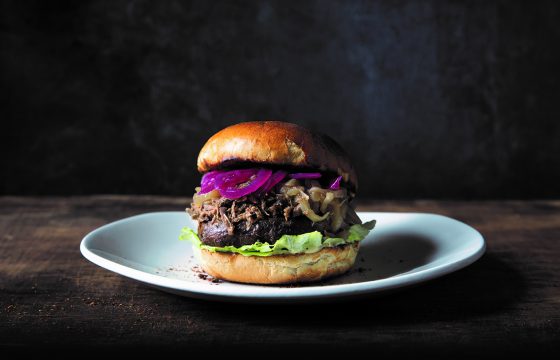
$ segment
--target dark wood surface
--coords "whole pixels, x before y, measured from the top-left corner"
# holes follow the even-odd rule
[[[218,351],[228,345],[255,353],[272,349],[276,352],[298,345],[302,348],[341,351],[367,348],[378,354],[395,353],[452,355],[456,354],[495,355],[524,351],[540,355],[557,354],[560,338],[560,201],[498,201],[476,202],[442,201],[362,201],[358,210],[439,213],[464,221],[479,230],[487,241],[487,253],[473,265],[429,283],[381,297],[370,297],[338,303],[264,306],[220,303],[185,298],[156,290],[94,265],[80,255],[79,244],[83,236],[99,226],[124,217],[151,211],[184,209],[189,199],[145,196],[92,196],[94,197],[48,198],[0,197],[0,345],[6,349],[28,349],[81,347],[111,349],[168,349]]]

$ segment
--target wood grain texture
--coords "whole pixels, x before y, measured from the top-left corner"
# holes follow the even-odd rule
[[[560,261],[560,201],[498,201],[476,202],[434,201],[362,201],[358,210],[432,212],[454,217],[480,230],[489,244],[487,253],[476,263],[460,271],[424,285],[382,297],[368,297],[343,303],[282,306],[249,306],[200,301],[168,294],[148,287],[96,266],[82,257],[78,245],[84,235],[99,226],[121,218],[149,211],[182,210],[189,201],[185,198],[138,196],[91,196],[93,197],[45,198],[0,197],[0,346],[5,349],[74,347],[79,346],[130,349],[205,350],[232,344],[241,349],[286,349],[285,345],[344,351],[367,348],[377,353],[438,354],[513,354],[525,350],[538,355],[553,354],[560,340]]]

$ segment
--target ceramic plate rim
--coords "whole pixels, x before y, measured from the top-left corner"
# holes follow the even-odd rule
[[[329,298],[383,292],[395,289],[411,286],[438,278],[466,267],[478,260],[486,252],[486,243],[482,235],[475,229],[467,224],[453,218],[438,214],[425,212],[358,212],[359,216],[367,214],[430,215],[450,220],[473,230],[476,237],[477,246],[471,250],[460,259],[451,262],[447,262],[424,269],[398,274],[385,278],[345,284],[323,285],[307,285],[299,287],[280,287],[268,285],[256,285],[234,284],[244,288],[243,292],[225,291],[219,287],[207,284],[189,282],[185,280],[168,278],[162,275],[153,274],[121,264],[97,254],[94,249],[90,249],[88,245],[99,234],[116,225],[139,220],[140,218],[156,215],[177,214],[177,211],[157,211],[135,215],[108,223],[97,228],[85,235],[80,243],[80,252],[86,259],[103,268],[168,292],[199,298],[234,301],[255,299],[262,300],[266,299],[271,300]]]

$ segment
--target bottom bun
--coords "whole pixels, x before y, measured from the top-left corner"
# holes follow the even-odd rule
[[[213,252],[201,249],[200,254],[202,268],[209,274],[219,279],[236,282],[260,284],[283,284],[316,281],[344,273],[353,266],[359,249],[359,242],[331,248],[326,248],[314,253],[267,256],[245,256],[240,254],[221,252]]]

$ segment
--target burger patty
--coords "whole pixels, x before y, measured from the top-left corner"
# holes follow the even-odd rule
[[[245,223],[241,222],[234,224],[234,228],[232,232],[224,221],[204,222],[199,222],[198,233],[203,243],[207,245],[220,247],[229,246],[233,246],[238,247],[255,243],[256,240],[273,244],[283,235],[295,235],[320,230],[320,226],[315,225],[307,218],[303,216],[298,217],[287,220],[282,217],[276,217],[266,218],[254,221],[248,228]]]

